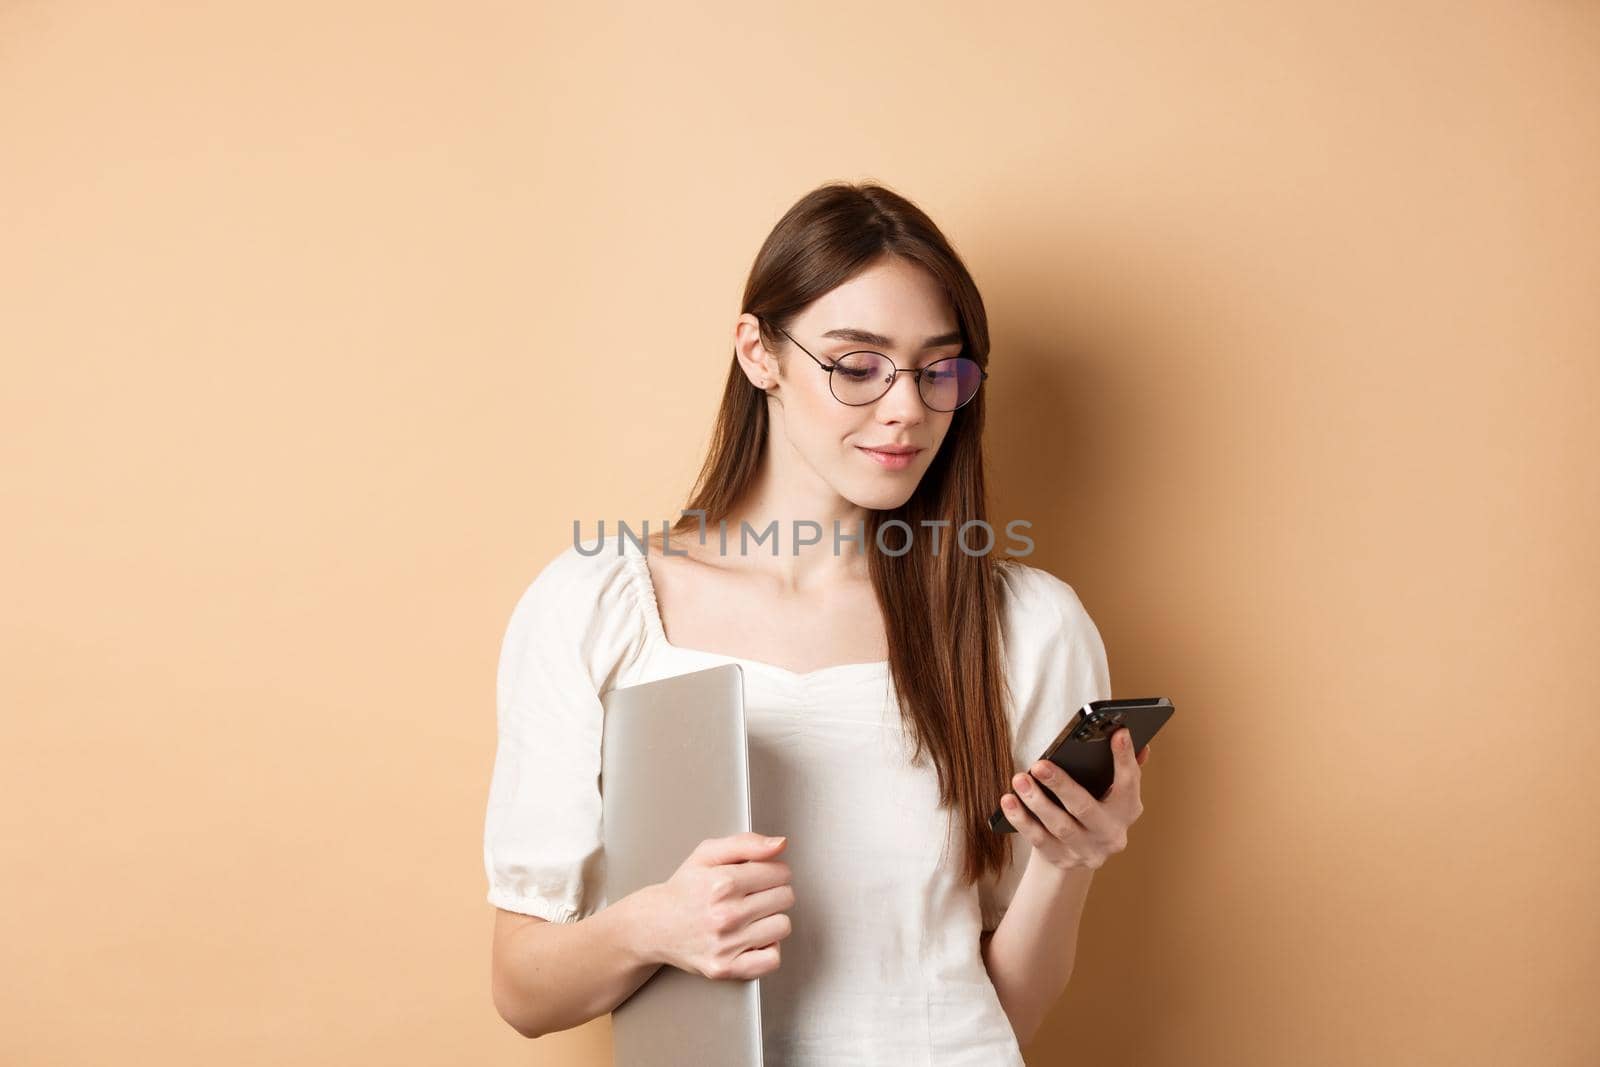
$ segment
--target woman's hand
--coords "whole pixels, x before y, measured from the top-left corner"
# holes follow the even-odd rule
[[[1150,753],[1149,743],[1134,757],[1130,731],[1124,726],[1113,735],[1114,783],[1102,801],[1097,799],[1049,760],[1040,760],[1026,773],[1020,773],[1012,780],[1017,793],[1006,793],[1000,804],[1009,821],[1029,842],[1036,856],[1056,867],[1097,869],[1127,845],[1128,829],[1143,813],[1140,791],[1141,768]],[[1062,802],[1051,800],[1051,793]]]
[[[792,933],[791,917],[786,913],[795,901],[789,864],[774,858],[786,847],[787,837],[771,838],[750,832],[702,840],[668,880],[640,890],[647,903],[646,956],[713,979],[749,979],[768,975],[780,966],[780,942]]]

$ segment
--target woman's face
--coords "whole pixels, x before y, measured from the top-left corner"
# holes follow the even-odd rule
[[[910,497],[930,464],[950,426],[954,413],[926,408],[913,375],[900,373],[882,398],[860,407],[840,403],[830,391],[830,374],[785,338],[774,353],[761,345],[754,315],[743,315],[738,326],[738,351],[742,367],[758,387],[764,382],[769,397],[773,448],[788,444],[794,458],[841,497],[860,507],[881,510],[898,507]],[[930,273],[913,262],[890,255],[814,301],[786,329],[791,337],[826,365],[848,352],[868,349],[888,356],[902,372],[961,353],[960,325],[946,295]],[[918,450],[908,458],[889,459],[869,449],[907,446]],[[781,471],[788,457],[776,457]]]

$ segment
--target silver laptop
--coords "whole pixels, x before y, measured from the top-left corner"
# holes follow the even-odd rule
[[[613,690],[603,696],[602,783],[605,899],[610,903],[646,885],[666,881],[700,841],[752,829],[742,668],[733,663],[699,671]],[[614,1064],[618,1067],[749,1067],[762,1064],[759,980],[714,980],[665,964],[612,1013]]]

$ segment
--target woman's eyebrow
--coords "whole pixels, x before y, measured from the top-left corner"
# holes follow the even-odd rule
[[[823,337],[890,348],[894,347],[893,340],[879,333],[858,328],[842,327],[827,331],[821,335]],[[963,338],[960,330],[955,330],[928,338],[923,344],[923,350],[961,343]]]

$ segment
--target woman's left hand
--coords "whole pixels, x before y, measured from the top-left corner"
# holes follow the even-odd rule
[[[1097,799],[1052,762],[1041,760],[1012,780],[1018,794],[1008,793],[1002,798],[1002,809],[1011,823],[1029,842],[1035,854],[1055,867],[1097,869],[1127,845],[1128,829],[1143,813],[1140,791],[1141,768],[1150,753],[1149,743],[1135,757],[1129,730],[1124,726],[1113,735],[1114,783],[1102,801]],[[1061,804],[1050,798],[1052,792]]]

